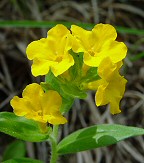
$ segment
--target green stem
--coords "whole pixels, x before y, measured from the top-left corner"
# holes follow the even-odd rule
[[[58,128],[59,126],[58,125],[54,125],[53,127],[53,131],[51,137],[50,135],[51,147],[51,158],[50,163],[56,163],[58,158],[57,148],[57,144],[58,132]]]

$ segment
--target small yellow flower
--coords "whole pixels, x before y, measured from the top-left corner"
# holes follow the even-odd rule
[[[14,97],[11,101],[11,105],[14,109],[14,113],[18,116],[24,116],[28,119],[32,119],[39,122],[44,123],[48,123],[56,125],[57,124],[63,124],[67,122],[66,118],[65,118],[61,115],[60,110],[59,110],[62,103],[62,99],[61,97],[56,91],[50,90],[49,91],[45,93],[42,89],[40,85],[36,83],[34,83],[29,85],[24,89],[24,90],[22,94],[23,98],[19,98],[18,96],[14,96]]]
[[[120,61],[125,58],[127,50],[127,49],[126,45],[122,42],[115,41],[117,35],[116,31],[114,27],[108,24],[98,24],[91,30],[93,31],[88,31],[82,28],[75,25],[72,25],[71,30],[73,35],[77,40],[76,44],[75,45],[74,43],[72,48],[74,52],[84,52],[84,63],[89,66],[96,67],[98,67],[101,62],[104,58],[109,57],[113,63],[116,63]]]
[[[109,103],[110,105],[110,110],[112,114],[120,113],[119,104],[120,101],[123,96],[125,89],[125,85],[127,81],[124,77],[119,74],[119,70],[122,65],[122,63],[121,61],[115,64],[114,65],[110,59],[111,58],[105,58],[100,64],[98,68],[98,73],[101,78],[100,80],[93,82],[89,83],[88,86],[89,89],[97,89],[96,96],[95,95],[96,105],[98,106],[105,105]]]
[[[60,25],[57,25],[48,31],[48,34],[47,38],[43,38],[37,41],[34,41],[29,44],[26,50],[26,53],[29,60],[33,60],[32,69],[32,73],[34,76],[45,75],[51,70],[55,76],[57,76],[61,74],[70,68],[74,63],[73,57],[70,55],[68,51],[70,50],[72,46],[73,38],[68,29],[63,25],[59,24]]]

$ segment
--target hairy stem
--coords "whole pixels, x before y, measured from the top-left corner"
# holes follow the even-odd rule
[[[57,148],[57,144],[58,132],[58,128],[59,126],[58,125],[54,125],[53,127],[53,131],[50,137],[51,145],[51,151],[52,149],[51,154],[51,158],[50,163],[56,163],[58,158]]]

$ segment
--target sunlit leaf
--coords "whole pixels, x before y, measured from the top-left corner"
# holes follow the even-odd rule
[[[98,125],[85,128],[77,131],[64,138],[58,145],[58,153],[61,154],[65,154],[78,152],[92,149],[100,147],[108,146],[116,143],[127,138],[135,136],[143,135],[144,133],[144,129],[139,128],[135,127],[131,127],[113,124],[101,124],[103,125]]]
[[[23,117],[16,116],[14,113],[6,112],[1,112],[0,115],[0,132],[2,132],[6,134],[10,135],[19,139],[32,142],[38,142],[43,141],[49,138],[49,133],[42,133],[42,132],[37,122],[33,121],[34,120],[27,119]]]

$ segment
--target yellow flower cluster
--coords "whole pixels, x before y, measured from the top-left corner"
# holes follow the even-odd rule
[[[27,56],[29,60],[33,60],[32,71],[33,76],[45,75],[49,72],[50,68],[51,70],[55,76],[57,76],[61,74],[70,68],[74,63],[73,57],[69,54],[69,51],[72,47],[72,42],[73,38],[68,29],[63,25],[57,25],[48,31],[48,36],[47,38],[43,38],[37,41],[33,41],[33,42],[29,44],[26,50]]]
[[[45,93],[42,89],[40,85],[36,83],[35,83],[28,85],[24,90],[22,96],[24,97],[22,98],[17,97],[19,96],[14,96],[14,97],[11,101],[11,105],[14,109],[14,113],[19,116],[24,116],[29,119],[32,119],[39,122],[44,123],[48,123],[56,125],[59,124],[63,124],[67,122],[67,120],[61,115],[60,110],[59,110],[62,103],[62,99],[61,97],[56,91],[50,90],[49,91]]]
[[[98,67],[103,59],[107,57],[109,57],[112,62],[115,63],[119,62],[120,61],[125,58],[127,50],[127,49],[126,45],[122,42],[119,42],[115,41],[117,35],[116,31],[114,27],[108,24],[98,24],[91,30],[93,31],[89,31],[82,29],[82,28],[75,25],[72,25],[71,29],[72,33],[76,39],[79,45],[73,46],[73,51],[78,52],[84,52],[84,63],[89,66],[96,67]]]
[[[119,42],[115,41],[117,35],[116,31],[114,27],[108,24],[99,24],[94,27],[91,31],[84,30],[84,29],[75,25],[72,25],[71,29],[71,33],[64,25],[59,24],[61,25],[57,25],[48,31],[48,35],[47,38],[43,38],[37,41],[33,41],[33,42],[29,44],[26,51],[28,59],[33,60],[32,70],[32,74],[35,76],[41,75],[45,75],[49,72],[50,68],[51,70],[55,76],[57,76],[61,74],[67,70],[72,66],[74,65],[74,61],[73,57],[69,54],[69,50],[72,49],[75,53],[84,52],[84,63],[89,66],[96,67],[98,67],[103,59],[107,57],[109,57],[113,63],[116,63],[120,61],[125,58],[127,50],[126,46],[123,42]]]
[[[69,68],[75,65],[75,61],[73,57],[70,52],[71,50],[77,55],[83,53],[83,65],[84,69],[81,70],[87,71],[90,67],[94,67],[99,68],[97,72],[100,79],[95,81],[90,82],[85,84],[87,89],[97,90],[96,95],[96,105],[99,106],[107,104],[110,104],[110,109],[112,114],[120,113],[119,103],[124,93],[125,89],[126,79],[119,74],[119,70],[122,65],[122,60],[126,57],[127,49],[126,45],[122,42],[116,41],[117,34],[115,28],[108,24],[97,24],[90,32],[84,29],[75,25],[72,25],[70,31],[63,25],[59,24],[49,30],[47,38],[43,38],[37,41],[34,41],[27,46],[26,53],[29,60],[33,60],[32,69],[32,74],[36,76],[49,74],[50,69],[56,78],[61,75],[70,77],[68,73]],[[60,108],[62,101],[61,96],[57,92],[53,90],[49,90],[46,92],[43,91],[40,85],[35,83],[26,87],[23,93],[23,99],[16,96],[12,99],[11,104],[14,109],[15,114],[19,116],[24,116],[27,118],[44,123],[48,122],[52,124],[63,124],[68,121],[62,116],[60,112]],[[84,71],[82,74],[86,74]]]

